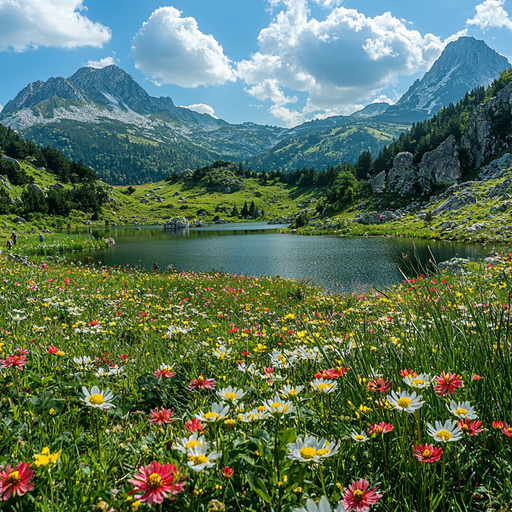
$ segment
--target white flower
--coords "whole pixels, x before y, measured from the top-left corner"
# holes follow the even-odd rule
[[[435,421],[435,426],[432,426],[429,422],[427,425],[427,430],[429,434],[437,441],[442,442],[454,442],[460,440],[463,434],[456,421],[448,420],[443,424],[439,421]]]
[[[221,399],[225,402],[230,402],[235,404],[245,396],[245,392],[243,390],[235,388],[228,386],[229,387],[218,390],[217,389],[217,393]]]
[[[289,398],[298,396],[300,392],[304,389],[304,386],[298,386],[294,387],[289,385],[285,385],[281,390],[280,392],[282,396]]]
[[[403,380],[404,383],[410,387],[418,389],[422,389],[428,387],[431,383],[431,377],[427,374],[420,374],[415,377],[412,375],[406,376]]]
[[[210,412],[204,413],[201,411],[194,416],[201,421],[208,423],[213,423],[221,420],[226,417],[230,410],[230,406],[225,406],[221,403],[213,403]]]
[[[456,416],[460,418],[466,419],[477,419],[478,417],[475,411],[474,407],[471,406],[469,402],[456,402],[451,399],[449,407],[447,406],[449,411]]]
[[[110,402],[114,399],[114,394],[108,389],[104,391],[99,389],[97,386],[92,386],[90,393],[85,386],[81,388],[84,394],[84,398],[80,400],[82,400],[86,406],[103,409],[115,408],[115,405]]]
[[[206,443],[204,436],[199,436],[197,432],[195,432],[187,438],[178,438],[173,446],[173,448],[182,453],[193,452],[194,448],[201,445]]]
[[[333,392],[337,388],[338,384],[336,381],[328,380],[321,378],[314,380],[311,384],[313,391],[328,394]]]
[[[291,368],[297,359],[297,355],[292,352],[287,352],[283,353],[282,351],[275,349],[274,348],[272,354],[270,355],[271,363],[273,367],[281,369],[287,368]]]
[[[238,417],[239,420],[245,423],[249,423],[259,421],[264,421],[270,417],[269,413],[264,406],[259,407],[261,408],[251,410],[251,411],[239,414]],[[262,408],[262,411],[258,410]]]
[[[87,356],[82,356],[80,357],[73,357],[73,359],[74,363],[81,367],[81,369],[87,369],[88,367],[92,362],[91,358]]]
[[[222,360],[231,358],[229,356],[232,351],[232,349],[230,348],[226,348],[225,345],[220,345],[218,348],[213,351],[213,354],[220,360]]]
[[[369,440],[369,438],[364,431],[359,432],[353,431],[352,431],[350,435],[351,438],[357,442],[365,442]]]
[[[306,507],[296,508],[291,512],[332,512],[332,510],[328,500],[324,495],[317,504],[311,499],[306,500]],[[341,502],[335,510],[335,512],[345,512],[345,508]]]
[[[176,334],[186,334],[192,330],[193,329],[187,329],[182,327],[176,326],[169,326],[167,332],[167,336],[170,337]]]
[[[318,464],[327,458],[335,455],[340,450],[340,443],[328,442],[324,439],[318,439],[313,436],[307,435],[303,438],[299,436],[294,443],[290,443],[287,445],[288,453],[287,458],[301,462],[314,463]]]
[[[276,394],[272,400],[263,401],[263,405],[270,414],[275,415],[284,415],[291,414],[295,412],[295,408],[292,402],[286,401],[282,401],[282,399]]]
[[[422,407],[424,403],[422,395],[416,395],[416,392],[408,393],[410,392],[404,391],[397,393],[392,390],[391,395],[386,396],[386,400],[396,408],[403,412],[414,413],[418,409]]]
[[[201,472],[207,469],[214,467],[215,465],[214,461],[218,459],[222,456],[222,452],[218,452],[214,451],[207,455],[208,443],[204,443],[204,444],[197,446],[192,450],[188,451],[187,458],[187,465],[193,470],[197,472]]]

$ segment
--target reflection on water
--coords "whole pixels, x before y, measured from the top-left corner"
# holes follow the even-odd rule
[[[456,256],[476,259],[487,254],[488,250],[479,245],[394,238],[366,237],[302,236],[277,233],[277,228],[262,223],[220,225],[188,230],[165,230],[160,226],[141,226],[139,231],[133,227],[99,228],[91,231],[95,236],[112,237],[116,240],[116,246],[105,250],[76,254],[70,260],[109,265],[123,265],[137,266],[149,269],[157,262],[161,272],[169,265],[180,271],[206,271],[217,270],[239,275],[277,275],[293,279],[306,279],[331,291],[353,292],[372,286],[380,288],[401,282],[403,278],[402,271],[409,277],[413,274],[411,263],[417,269],[419,265],[428,266],[430,260],[441,262]]]

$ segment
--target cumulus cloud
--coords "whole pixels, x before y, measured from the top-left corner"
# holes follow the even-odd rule
[[[214,113],[214,109],[210,106],[206,104],[200,103],[199,104],[195,104],[186,106],[183,106],[183,107],[202,114],[208,114],[213,117],[217,118]]]
[[[89,60],[85,66],[100,69],[111,65],[115,65],[117,61],[111,56],[98,60]]]
[[[507,11],[503,7],[505,0],[485,0],[484,2],[476,6],[475,8],[477,12],[474,18],[466,20],[467,25],[474,25],[480,28],[484,32],[491,28],[506,28],[512,31],[512,22]]]
[[[374,18],[368,17],[354,9],[334,7],[322,21],[311,17],[307,0],[271,0],[272,8],[281,5],[282,9],[268,27],[264,28],[258,36],[258,51],[249,58],[237,64],[237,76],[247,83],[247,92],[260,100],[269,99],[275,104],[269,111],[289,125],[313,116],[322,117],[328,112],[332,115],[347,112],[352,106],[373,100],[384,89],[396,82],[398,75],[409,75],[428,70],[443,50],[447,42],[432,34],[422,34],[409,28],[406,21],[397,19],[388,12]],[[307,102],[300,112],[290,112],[288,104],[297,102],[297,96],[284,94],[284,89],[301,92],[307,95]],[[325,7],[341,4],[336,0],[314,0]]]
[[[0,0],[0,51],[5,51],[11,49],[20,52],[39,47],[56,47],[68,49],[85,46],[100,47],[111,40],[111,29],[91,20],[79,12],[86,9],[82,0]]]
[[[173,7],[163,7],[154,11],[134,37],[132,43],[132,52],[135,62],[135,66],[145,74],[155,79],[160,79],[167,83],[189,88],[193,88],[201,85],[222,84],[235,79],[229,59],[225,56],[222,47],[213,36],[202,33],[199,29],[196,20],[192,17],[182,17],[181,12]]]

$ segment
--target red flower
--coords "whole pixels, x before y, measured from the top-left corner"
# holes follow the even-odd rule
[[[204,428],[200,420],[199,419],[193,418],[193,419],[185,423],[185,427],[189,432],[193,433],[199,430],[202,434]]]
[[[234,472],[234,470],[228,466],[226,466],[223,470],[222,472],[223,476],[227,478],[231,478],[233,476]]]
[[[347,371],[347,369],[343,367],[338,367],[336,368],[328,369],[319,371],[315,374],[315,378],[322,378],[327,379],[336,380],[340,377],[344,376]]]
[[[389,432],[393,431],[394,429],[393,425],[389,423],[385,423],[384,422],[373,425],[369,424],[368,425],[370,428],[368,430],[369,435],[382,435]]]
[[[482,377],[476,374],[473,374],[472,378],[474,379],[472,380],[481,380],[482,378]]]
[[[5,360],[0,360],[0,363],[2,363],[2,367],[0,368],[6,368],[10,367],[13,368],[15,367],[23,371],[23,367],[26,363],[26,356],[24,355],[14,355],[12,356],[7,356]]]
[[[504,424],[503,421],[493,421],[492,426],[494,429],[501,430],[504,428]]]
[[[18,462],[15,470],[14,471],[8,463],[6,467],[0,466],[0,500],[7,501],[12,492],[12,496],[22,496],[27,492],[33,489],[34,485],[30,481],[35,472],[29,469],[31,464],[29,463]]]
[[[367,389],[370,391],[380,391],[381,393],[385,393],[389,390],[391,386],[391,382],[381,377],[379,377],[375,380],[371,380],[368,382]]]
[[[180,482],[182,475],[176,471],[175,464],[168,464],[162,465],[154,461],[146,467],[141,467],[138,473],[134,473],[134,479],[127,480],[136,487],[127,494],[142,493],[135,496],[136,499],[147,503],[151,507],[153,503],[162,503],[165,498],[170,494],[175,495],[182,491],[185,484],[185,481]]]
[[[95,326],[99,324],[100,323],[96,320],[94,320],[90,322],[87,324],[90,326]]]
[[[150,412],[150,417],[149,421],[151,425],[157,423],[160,427],[164,423],[170,423],[173,416],[173,411],[166,409],[158,409],[158,407]]]
[[[190,389],[199,388],[203,389],[205,388],[210,389],[214,389],[216,385],[216,381],[213,379],[205,379],[202,374],[196,379],[192,380],[191,384],[187,387]]]
[[[434,462],[440,459],[443,454],[443,449],[434,447],[433,444],[426,444],[424,445],[420,444],[413,446],[414,451],[413,455],[420,461],[429,463]]]
[[[344,487],[344,498],[342,503],[347,511],[355,510],[363,512],[367,512],[370,510],[370,506],[375,504],[382,496],[376,492],[376,487],[368,491],[369,483],[365,478],[357,481],[352,482],[348,489]]]
[[[503,429],[502,428],[502,433],[506,435],[508,437],[512,437],[512,427],[509,427],[509,426],[506,422]]]
[[[410,369],[404,369],[400,370],[401,377],[406,377],[411,376],[416,377],[417,375],[417,373]]]
[[[128,355],[126,354],[122,354],[119,356],[123,363],[126,363],[128,359]]]
[[[464,433],[471,436],[475,436],[480,433],[484,431],[484,428],[481,421],[475,421],[471,422],[467,419],[459,419],[459,426]]]
[[[148,313],[146,312],[142,312],[141,315],[143,317],[147,317],[148,315]]]
[[[464,387],[464,384],[459,375],[455,374],[442,372],[440,376],[435,378],[438,384],[434,386],[435,392],[440,395],[452,395],[458,389]]]
[[[168,368],[162,368],[153,372],[156,377],[169,378],[171,378],[175,376],[176,374],[176,372],[172,371]]]
[[[53,345],[50,345],[50,346],[47,352],[50,354],[54,355],[58,353],[59,351],[59,349]]]

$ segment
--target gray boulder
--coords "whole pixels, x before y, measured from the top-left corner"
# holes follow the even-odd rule
[[[57,182],[58,183],[56,183],[50,186],[53,188],[58,189],[62,189],[66,188],[62,184]]]
[[[380,214],[373,212],[370,213],[361,215],[360,215],[354,219],[354,221],[364,225],[369,225],[380,224],[382,223],[382,219]]]
[[[434,150],[424,154],[419,166],[419,172],[422,177],[434,183],[442,182],[451,183],[459,183],[461,176],[461,167],[458,155],[458,151],[455,145],[455,137],[451,135]]]
[[[440,205],[433,211],[433,216],[438,215],[442,212],[446,211],[457,210],[471,204],[476,204],[476,198],[466,192],[462,192],[451,197],[446,201]]]
[[[488,266],[489,265],[495,266],[501,263],[501,260],[497,258],[491,257],[486,257],[484,260],[484,264],[485,262]]]
[[[224,219],[220,218],[215,221],[215,224],[225,224],[229,223]]]
[[[390,192],[411,193],[415,193],[419,192],[418,181],[418,174],[416,169],[413,164],[413,155],[408,152],[401,152],[394,157],[392,169],[388,172],[386,183],[386,190]]]
[[[462,258],[452,258],[452,259],[442,262],[438,264],[438,270],[445,270],[450,272],[454,272],[461,271],[464,265],[468,264],[470,260]]]
[[[20,217],[16,217],[14,220],[14,222],[19,223],[26,223],[26,220],[24,218]]]
[[[512,179],[508,178],[502,182],[494,186],[488,193],[488,197],[504,196],[510,187],[512,183]]]
[[[481,230],[485,227],[485,223],[476,223],[466,228],[464,228],[464,231],[467,233],[472,234],[470,233],[475,233]]]
[[[28,189],[30,190],[34,190],[40,192],[42,192],[41,188],[37,185],[35,183],[31,183],[28,185]]]
[[[453,221],[444,221],[441,226],[441,229],[444,231],[452,230],[458,226],[457,222]]]
[[[382,171],[370,181],[373,193],[383,193],[386,177],[386,172]]]
[[[224,190],[224,193],[231,193],[231,189],[230,187],[226,187]]]
[[[176,217],[169,220],[164,223],[164,229],[186,229],[190,227],[191,227],[191,225],[189,221],[184,217]]]

